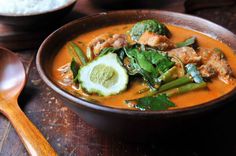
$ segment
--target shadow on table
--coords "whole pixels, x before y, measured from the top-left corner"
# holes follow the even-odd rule
[[[31,103],[29,102],[33,99],[36,94],[40,94],[39,93],[40,90],[39,90],[34,87],[32,87],[28,85],[26,85],[26,86],[22,91],[20,95],[18,101],[19,105],[23,111],[24,109],[28,103]]]

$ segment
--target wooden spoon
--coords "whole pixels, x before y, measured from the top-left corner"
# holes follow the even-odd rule
[[[24,67],[22,63],[16,55],[12,52],[4,48],[0,48],[0,63],[1,61],[0,70],[0,110],[10,121],[14,127],[19,136],[26,148],[30,155],[35,156],[44,156],[48,155],[53,156],[57,155],[53,148],[51,146],[36,127],[32,123],[26,116],[22,111],[18,105],[18,98],[24,86],[26,81],[26,77]]]

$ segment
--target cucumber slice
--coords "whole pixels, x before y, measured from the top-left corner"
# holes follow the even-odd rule
[[[126,89],[127,88],[128,80],[128,75],[126,70],[121,64],[117,55],[117,54],[113,53],[109,53],[105,55],[100,57],[99,57],[88,64],[82,67],[79,71],[78,79],[81,83],[81,87],[89,93],[96,93],[103,96],[107,96],[117,94]]]

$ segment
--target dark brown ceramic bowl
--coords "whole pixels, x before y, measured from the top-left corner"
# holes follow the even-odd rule
[[[48,25],[54,23],[58,21],[71,11],[77,0],[74,1],[69,3],[56,9],[40,13],[35,14],[23,15],[14,15],[4,14],[0,14],[0,22],[8,25],[24,27],[29,27],[33,28],[34,27],[38,27]]]
[[[38,52],[36,61],[38,70],[40,75],[44,81],[51,89],[55,91],[62,100],[64,100],[64,104],[70,108],[80,116],[84,120],[91,125],[99,129],[109,132],[122,135],[129,138],[140,137],[145,137],[149,135],[155,134],[155,136],[173,128],[189,125],[203,116],[205,121],[206,119],[205,115],[212,114],[209,112],[215,112],[212,110],[219,110],[220,106],[225,106],[235,99],[236,95],[236,89],[223,96],[214,100],[197,106],[180,109],[163,111],[145,111],[133,110],[117,109],[92,103],[76,97],[61,88],[54,83],[51,73],[52,63],[54,58],[58,51],[66,42],[83,33],[99,28],[116,24],[136,22],[145,19],[157,19],[162,22],[180,26],[199,31],[209,36],[213,36],[229,45],[232,49],[236,50],[236,36],[232,33],[224,28],[209,21],[196,17],[178,13],[164,11],[150,10],[131,10],[129,11],[117,11],[97,14],[76,20],[65,25],[50,35],[42,44]]]

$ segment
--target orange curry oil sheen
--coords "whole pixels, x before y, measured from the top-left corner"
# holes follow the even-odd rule
[[[71,58],[67,50],[66,45],[64,45],[60,50],[54,60],[52,68],[52,75],[55,81],[60,87],[76,96],[80,95],[87,96],[92,99],[99,101],[103,105],[117,108],[132,109],[124,102],[125,100],[136,99],[145,96],[144,94],[138,94],[137,92],[145,87],[142,83],[138,82],[130,82],[127,90],[117,95],[105,97],[94,95],[88,95],[84,93],[80,90],[76,90],[71,86],[64,86],[59,83],[61,79],[60,73],[56,70],[60,67],[71,61]],[[175,103],[177,107],[173,109],[187,107],[197,105],[210,101],[219,97],[227,93],[232,90],[236,86],[236,81],[231,84],[225,84],[216,78],[211,81],[207,83],[207,89],[203,89],[190,92],[170,98],[171,101]],[[224,53],[234,73],[236,73],[236,57],[232,49],[225,44],[220,41],[214,39],[203,34],[202,33],[176,26],[171,25],[167,25],[172,35],[170,39],[175,43],[183,41],[188,38],[192,36],[197,37],[198,44],[200,47],[212,49],[217,47],[221,49]],[[104,33],[108,33],[115,34],[113,33],[121,34],[125,34],[131,28],[133,24],[121,24],[123,25],[118,25],[106,27],[91,31],[80,35],[73,40],[84,52],[86,52],[87,44],[94,38]]]

